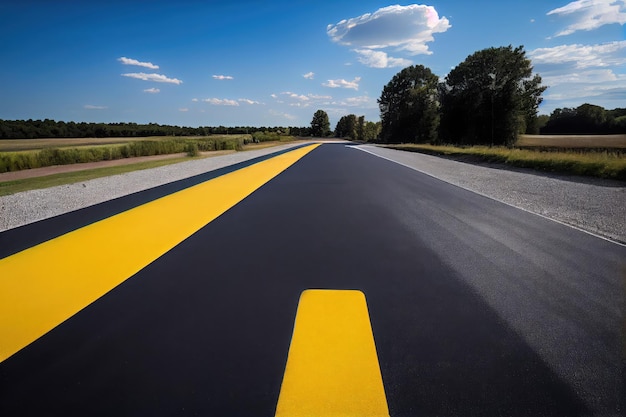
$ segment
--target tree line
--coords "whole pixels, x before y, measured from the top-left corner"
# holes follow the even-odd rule
[[[342,116],[337,123],[334,131],[331,131],[328,115],[324,110],[317,110],[314,114],[311,124],[311,136],[322,137],[333,136],[339,138],[347,138],[360,141],[374,141],[378,139],[381,128],[381,122],[376,122],[366,121],[364,116],[357,116],[353,114]]]
[[[428,68],[422,65],[415,65],[405,68],[395,75],[383,89],[378,100],[381,122],[377,125],[352,115],[342,117],[337,124],[335,136],[371,140],[372,134],[385,144],[397,142],[469,145],[513,145],[520,133],[541,134],[579,134],[626,133],[626,109],[606,110],[598,106],[585,104],[575,109],[557,109],[549,116],[538,116],[538,108],[542,101],[542,94],[547,88],[539,75],[533,73],[533,67],[522,46],[509,47],[488,48],[474,53],[450,71],[443,81]],[[321,136],[325,129],[315,129],[319,125],[317,112],[312,124],[312,130]]]
[[[540,123],[542,126],[540,130],[542,134],[622,134],[626,133],[626,108],[618,108],[611,110],[607,110],[600,106],[586,103],[576,108],[557,108],[549,116],[540,116]]]
[[[48,119],[42,120],[0,120],[0,139],[66,138],[76,138],[93,137],[97,138],[118,137],[178,136],[206,136],[218,134],[252,134],[259,132],[281,135],[302,136],[310,136],[310,127],[252,127],[248,126],[234,127],[184,127],[158,124],[154,123],[145,124],[129,123],[102,123],[70,122],[56,121]]]

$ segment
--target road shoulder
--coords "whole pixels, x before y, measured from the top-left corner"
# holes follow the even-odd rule
[[[491,166],[470,164],[439,157],[416,153],[399,151],[370,145],[362,145],[355,148],[392,161],[452,184],[502,202],[622,244],[626,243],[626,187],[622,182],[607,180],[584,180],[573,177],[543,175],[519,170],[504,170]]]

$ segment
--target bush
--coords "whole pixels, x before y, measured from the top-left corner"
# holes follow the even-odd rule
[[[187,147],[186,153],[187,151],[187,156],[191,157],[195,157],[199,155],[199,153],[198,144],[194,142],[190,142],[192,143],[188,143],[186,149]]]

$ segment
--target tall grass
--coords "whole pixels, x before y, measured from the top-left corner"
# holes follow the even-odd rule
[[[513,149],[502,147],[489,147],[477,146],[465,148],[452,146],[439,146],[415,144],[406,144],[402,145],[389,145],[388,147],[401,150],[419,152],[434,155],[441,155],[457,157],[467,157],[487,162],[502,163],[510,166],[535,169],[545,171],[597,177],[622,180],[626,181],[626,156],[620,151],[613,152],[607,151],[570,151],[566,152],[552,151],[538,151],[523,149]]]
[[[242,150],[244,138],[240,136],[236,137],[197,138],[186,138],[154,141],[150,140],[138,141],[121,145],[101,146],[86,146],[75,148],[46,148],[41,150],[0,153],[0,173],[57,165],[62,165],[110,160],[143,156],[184,153],[194,156],[199,152],[225,150]]]

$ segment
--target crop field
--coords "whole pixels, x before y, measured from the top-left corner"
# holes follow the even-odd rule
[[[50,166],[113,160],[134,157],[186,153],[190,156],[196,156],[200,152],[204,152],[224,150],[243,150],[243,146],[252,140],[251,135],[215,135],[204,137],[177,137],[113,138],[100,139],[94,138],[70,139],[37,139],[15,140],[0,140],[0,173]]]
[[[242,140],[250,138],[250,135],[215,135],[208,137],[191,137],[169,136],[135,137],[121,137],[115,138],[111,137],[105,138],[55,138],[33,139],[6,139],[0,140],[0,152],[10,152],[56,148],[92,147],[108,145],[122,145],[134,142],[159,142],[210,139],[214,140],[227,139],[238,139]]]
[[[521,148],[549,148],[572,149],[581,149],[585,148],[594,149],[626,149],[626,135],[521,135],[514,146]]]

